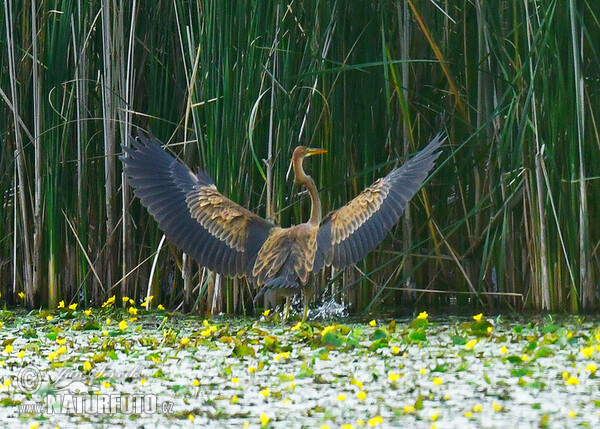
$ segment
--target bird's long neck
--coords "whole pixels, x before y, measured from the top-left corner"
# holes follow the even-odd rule
[[[293,162],[294,168],[294,172],[297,183],[305,186],[309,193],[311,200],[311,216],[308,223],[314,226],[318,226],[320,224],[322,217],[321,204],[314,180],[303,171],[303,159],[301,158]]]

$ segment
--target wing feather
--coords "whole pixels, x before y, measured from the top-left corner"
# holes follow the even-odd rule
[[[326,216],[320,226],[317,238],[319,260],[315,262],[315,270],[319,269],[324,265],[332,265],[339,269],[352,264],[362,259],[384,239],[386,234],[397,222],[411,199],[416,193],[427,176],[440,152],[436,152],[444,140],[441,135],[437,135],[423,150],[402,166],[393,170],[386,176],[376,181],[344,206]]]
[[[170,241],[204,266],[225,275],[252,277],[252,267],[260,248],[267,238],[274,224],[256,215],[228,199],[218,192],[211,177],[205,171],[195,174],[164,150],[156,138],[141,135],[136,139],[129,137],[130,147],[125,147],[126,156],[121,157],[125,171],[137,197],[155,219]]]

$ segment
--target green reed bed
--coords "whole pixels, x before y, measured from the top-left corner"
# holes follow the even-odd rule
[[[449,136],[435,173],[413,203],[403,222],[366,261],[342,273],[327,272],[317,281],[321,297],[352,305],[356,311],[417,302],[443,306],[455,303],[485,309],[499,307],[576,311],[597,307],[598,260],[598,134],[600,9],[595,1],[496,1],[464,3],[420,1],[323,2],[157,2],[152,8],[143,2],[73,1],[26,2],[6,0],[0,11],[0,190],[0,290],[6,303],[54,307],[62,300],[86,307],[100,304],[114,294],[142,299],[149,289],[168,307],[210,313],[247,311],[252,293],[245,281],[216,277],[166,245],[156,252],[163,236],[124,183],[118,158],[125,136],[139,128],[151,130],[187,163],[207,169],[225,195],[286,226],[307,219],[306,198],[285,177],[290,154],[297,144],[325,147],[329,155],[310,166],[326,210],[338,207],[419,148],[441,129]]]

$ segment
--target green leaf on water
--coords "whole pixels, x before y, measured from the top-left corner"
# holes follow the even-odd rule
[[[375,341],[383,339],[387,340],[390,337],[384,327],[379,329],[375,330],[371,336],[371,340]]]
[[[554,356],[554,352],[553,351],[550,347],[542,345],[536,350],[535,355],[537,357],[549,357]]]
[[[531,371],[526,368],[514,368],[510,370],[510,372],[511,376],[520,377],[521,377],[532,374],[531,373]]]
[[[426,328],[428,327],[429,323],[427,319],[420,319],[418,318],[413,320],[410,326],[411,329]]]
[[[409,334],[409,339],[413,341],[426,341],[426,333],[424,328],[418,328],[420,329],[412,330]]]
[[[255,350],[251,347],[246,344],[248,343],[238,343],[234,348],[232,352],[235,357],[242,358],[248,356],[255,357]]]
[[[414,408],[418,410],[424,409],[423,408],[423,401],[425,398],[425,396],[424,395],[420,395],[417,399],[414,404]]]
[[[332,331],[328,331],[323,337],[322,335],[322,343],[328,347],[337,348],[344,346],[344,339],[337,333]]]
[[[467,341],[466,338],[463,337],[459,335],[451,335],[451,338],[454,345],[465,345]]]

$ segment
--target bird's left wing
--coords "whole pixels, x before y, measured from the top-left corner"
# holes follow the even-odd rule
[[[219,193],[213,181],[208,174],[202,171],[196,174],[175,159],[160,146],[160,142],[152,136],[146,137],[141,135],[136,139],[130,137],[130,148],[124,147],[127,156],[121,157],[127,175],[136,195],[154,218],[169,240],[202,265],[223,275],[252,277],[252,267],[258,253],[275,224],[260,217],[242,207]]]
[[[360,261],[384,239],[387,232],[394,226],[412,198],[419,189],[423,181],[427,176],[440,152],[435,152],[444,140],[441,135],[437,135],[423,150],[399,168],[394,169],[383,178],[379,179],[343,207],[328,214],[321,223],[317,238],[318,248],[315,260],[315,271],[319,270],[325,265],[332,265],[337,268],[342,268]]]

